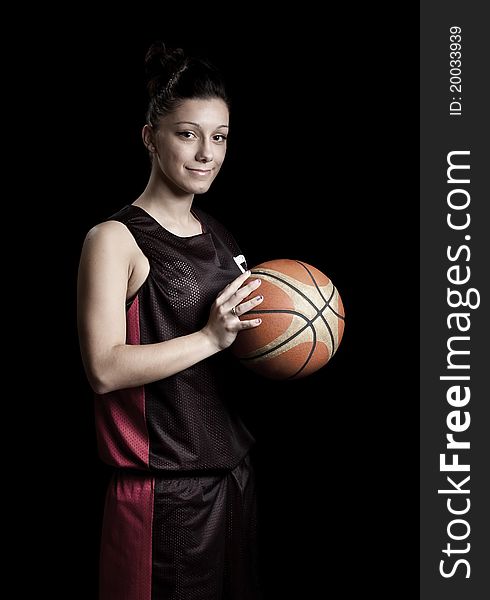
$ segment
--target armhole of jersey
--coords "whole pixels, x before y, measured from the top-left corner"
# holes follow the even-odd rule
[[[131,298],[126,301],[126,312],[128,312],[136,299],[139,295],[144,286],[146,285],[149,279],[150,274],[151,270],[151,264],[147,276],[136,292]]]
[[[146,277],[137,290],[133,296],[126,300],[125,306],[126,308],[126,312],[128,312],[137,297],[145,284],[146,284],[149,278],[151,270],[151,265],[150,261],[137,242],[134,236],[129,228],[125,222],[115,219],[108,219],[108,222],[112,220],[116,222],[121,223],[126,229],[129,233],[133,239],[135,244],[148,261],[149,269]]]
[[[141,287],[133,297],[126,301],[126,312],[130,312],[129,311],[132,305],[136,299],[138,295]]]

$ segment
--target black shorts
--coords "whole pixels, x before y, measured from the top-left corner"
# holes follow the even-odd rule
[[[114,475],[107,492],[102,533],[100,575],[100,600],[256,600],[260,598],[257,570],[257,563],[255,485],[253,472],[248,456],[230,473],[172,478],[151,474],[127,473],[119,469]]]

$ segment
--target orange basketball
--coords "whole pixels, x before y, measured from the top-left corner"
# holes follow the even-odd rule
[[[344,308],[338,291],[328,277],[313,266],[299,260],[279,259],[262,263],[251,269],[252,275],[251,279],[260,278],[263,283],[246,300],[261,294],[264,299],[258,307],[240,316],[241,320],[260,317],[263,321],[259,327],[239,332],[231,349],[244,365],[261,375],[274,379],[293,379],[309,375],[325,365],[335,353],[342,339],[344,328]]]

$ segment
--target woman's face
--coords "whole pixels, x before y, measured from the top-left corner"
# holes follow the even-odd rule
[[[159,167],[162,175],[167,181],[186,193],[201,194],[207,191],[220,169],[225,157],[228,131],[229,112],[226,103],[217,97],[210,99],[187,99],[176,110],[160,119],[158,128],[155,132],[145,125],[143,136]]]

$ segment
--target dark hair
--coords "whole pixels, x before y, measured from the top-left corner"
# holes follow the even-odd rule
[[[197,99],[220,98],[229,106],[230,102],[226,92],[223,80],[217,69],[209,62],[201,58],[186,56],[182,49],[167,49],[162,41],[157,41],[152,44],[147,52],[145,59],[145,67],[148,93],[150,97],[146,117],[148,124],[155,128],[157,127],[159,118],[175,110],[184,99]]]

